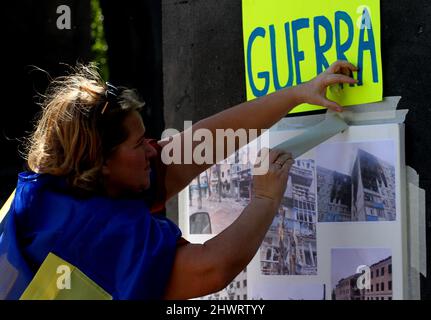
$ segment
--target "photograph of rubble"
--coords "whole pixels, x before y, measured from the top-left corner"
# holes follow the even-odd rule
[[[332,300],[392,300],[392,293],[393,289],[392,278],[392,255],[390,249],[382,248],[360,248],[354,249],[348,248],[332,249],[331,255],[332,285],[331,296]]]
[[[395,152],[393,140],[385,141],[372,141],[356,143],[329,143],[320,145],[316,149],[317,179],[318,222],[378,221],[394,221],[396,217],[396,203]]]
[[[316,208],[316,181],[315,162],[311,159],[298,159],[290,170],[288,184],[279,210],[270,227],[260,248],[260,265],[261,273],[265,275],[317,275],[316,226],[317,219]]]
[[[215,235],[221,232],[237,218],[250,200],[252,188],[252,168],[255,161],[250,154],[253,152],[248,147],[244,147],[229,158],[203,172],[190,183],[188,191],[189,234],[211,234]]]

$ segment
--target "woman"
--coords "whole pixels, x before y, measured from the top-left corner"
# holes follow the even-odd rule
[[[193,178],[208,168],[210,164],[162,164],[161,151],[166,142],[150,140],[145,138],[145,127],[138,111],[143,105],[132,91],[103,83],[94,67],[78,67],[77,73],[55,80],[48,90],[39,121],[29,143],[27,160],[30,171],[20,174],[14,200],[8,215],[4,232],[0,237],[0,299],[18,299],[39,277],[34,275],[51,254],[76,268],[99,289],[114,299],[183,299],[201,296],[223,289],[249,262],[256,252],[274,217],[286,187],[289,170],[293,162],[291,155],[278,150],[262,153],[261,159],[270,161],[267,174],[253,176],[253,197],[237,220],[220,234],[203,244],[192,244],[182,239],[180,230],[169,220],[155,213],[163,207],[165,201],[187,186]],[[261,129],[270,127],[297,105],[306,102],[341,111],[339,105],[326,99],[326,87],[340,83],[354,84],[355,80],[345,75],[357,69],[346,61],[338,61],[313,80],[231,108],[196,123],[190,130],[205,128],[215,134],[216,129]],[[184,141],[184,133],[180,133],[180,141]]]

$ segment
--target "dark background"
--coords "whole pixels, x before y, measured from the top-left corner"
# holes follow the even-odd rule
[[[115,1],[101,0],[100,5],[103,10],[106,40],[108,45],[108,63],[111,82],[137,88],[147,104],[145,115],[147,129],[153,137],[158,138],[164,127],[182,128],[184,119],[196,121],[245,100],[245,84],[241,12],[241,0],[129,0]],[[8,1],[1,4],[2,43],[0,137],[0,203],[5,200],[13,189],[16,182],[16,174],[23,169],[24,164],[17,151],[22,139],[32,128],[32,119],[38,110],[36,92],[43,93],[48,83],[47,75],[32,70],[31,64],[48,71],[52,77],[64,74],[66,67],[60,63],[74,65],[77,61],[88,62],[95,58],[92,49],[90,0],[23,0],[14,2]],[[431,0],[381,0],[383,77],[384,81],[384,96],[402,95],[399,107],[409,109],[406,124],[406,162],[420,174],[420,186],[429,193],[431,189],[431,136],[428,132],[431,121]],[[60,30],[56,29],[57,7],[64,4],[70,6],[72,13],[72,30]],[[430,199],[428,195],[427,200],[427,248],[431,248],[431,226]],[[422,278],[422,299],[431,299],[431,279]],[[430,275],[431,263],[428,256],[428,274]],[[176,211],[175,200],[170,207]]]

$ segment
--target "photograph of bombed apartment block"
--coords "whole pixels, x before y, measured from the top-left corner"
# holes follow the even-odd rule
[[[240,214],[250,200],[252,189],[252,164],[255,160],[250,157],[250,148],[244,147],[227,159],[213,166],[194,179],[189,185],[189,204],[188,208],[189,216],[189,234],[218,234],[233,222]]]
[[[290,170],[288,184],[279,210],[272,223],[269,229],[260,248],[260,259],[261,273],[265,275],[317,275],[316,228],[317,217],[316,212],[316,181],[315,164],[314,160],[308,159],[298,159]]]
[[[323,144],[316,148],[317,177],[318,221],[323,222],[370,221],[392,221],[396,220],[395,163],[395,153],[393,141],[379,141],[375,142],[355,143],[341,143]]]
[[[253,288],[255,292],[250,294],[252,300],[325,300],[325,294],[326,288],[324,284],[290,283],[286,283],[281,286],[269,285],[265,283],[262,283]]]
[[[393,285],[392,280],[392,257],[390,249],[372,248],[363,248],[357,249],[343,248],[341,249],[332,249],[331,259],[332,263],[332,290],[331,294],[332,300],[392,300]]]
[[[227,286],[223,289],[218,292],[198,298],[201,300],[248,300],[247,279],[247,267],[241,273],[236,276],[234,280]]]

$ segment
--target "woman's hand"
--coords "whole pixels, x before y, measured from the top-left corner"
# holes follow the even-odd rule
[[[222,290],[230,283],[239,272],[244,269],[255,255],[270,227],[286,188],[289,170],[293,162],[291,155],[282,151],[263,149],[260,158],[269,162],[269,169],[265,175],[255,175],[253,179],[253,198],[235,221],[219,234],[202,244],[193,244],[189,243],[177,247],[174,263],[170,279],[165,292],[165,299],[187,299],[202,296]]]
[[[261,163],[265,163],[269,165],[267,173],[263,175],[253,175],[253,197],[256,199],[262,199],[272,201],[274,208],[278,207],[286,189],[289,171],[294,162],[292,155],[281,150],[275,149],[270,151],[265,147],[260,153],[258,159],[262,159],[260,163],[256,163],[255,167],[261,167]]]
[[[334,63],[324,72],[320,74],[313,79],[298,86],[299,94],[301,102],[315,105],[319,105],[335,111],[342,112],[342,107],[335,102],[327,99],[326,95],[327,87],[333,85],[345,83],[348,84],[356,84],[358,81],[352,78],[352,71],[358,71],[357,67],[347,61],[339,60]]]

